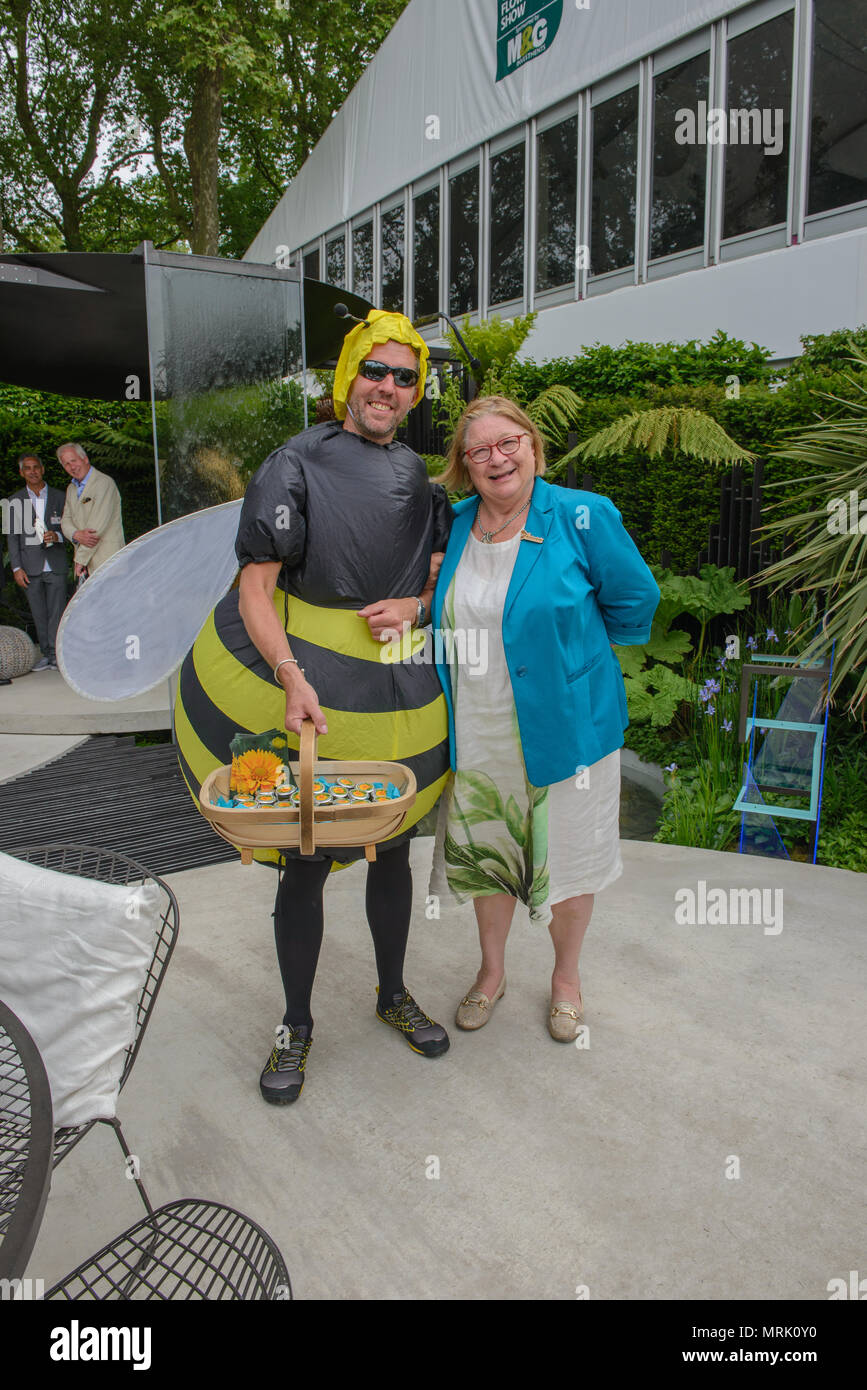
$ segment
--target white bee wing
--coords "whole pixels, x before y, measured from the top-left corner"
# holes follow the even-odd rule
[[[78,589],[67,607],[58,630],[56,649],[59,668],[67,683],[79,694],[94,700],[111,701],[142,694],[164,681],[180,664],[215,604],[229,589],[239,566],[233,548],[243,502],[237,500],[181,517],[139,537],[111,557]]]

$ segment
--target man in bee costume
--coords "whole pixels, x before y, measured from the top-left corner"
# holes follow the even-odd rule
[[[449,771],[446,708],[434,664],[383,660],[382,640],[407,626],[427,623],[435,576],[451,528],[451,509],[443,489],[429,482],[422,459],[393,436],[424,390],[428,349],[405,316],[375,310],[345,338],[335,374],[334,403],[337,420],[318,424],[291,439],[267,458],[247,487],[236,542],[241,584],[219,603],[181,668],[175,728],[185,777],[194,789],[215,766],[229,762],[229,743],[237,730],[253,732],[286,725],[290,747],[296,747],[303,718],[314,720],[322,759],[402,761],[414,770],[418,797],[400,834],[378,845],[377,859],[367,869],[366,908],[379,976],[377,1017],[401,1032],[412,1049],[424,1056],[439,1056],[450,1046],[446,1031],[423,1013],[404,986],[402,972],[411,911],[410,828],[436,801]],[[311,994],[323,932],[322,889],[336,857],[342,864],[362,857],[365,851],[341,848],[307,857],[289,849],[275,907],[276,948],[286,999],[284,1023],[260,1079],[261,1094],[271,1103],[288,1104],[300,1096],[312,1035]]]

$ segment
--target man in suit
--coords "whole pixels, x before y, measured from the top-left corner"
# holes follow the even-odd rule
[[[62,532],[75,546],[74,558],[75,578],[80,578],[82,574],[91,575],[125,544],[122,525],[120,493],[112,479],[92,466],[84,449],[78,443],[66,443],[57,450],[58,461],[72,480],[68,486],[62,520]]]
[[[10,564],[15,582],[25,590],[36,628],[41,657],[33,670],[57,669],[55,650],[56,633],[66,604],[67,592],[67,554],[60,526],[65,500],[63,491],[45,484],[43,465],[36,454],[22,454],[17,461],[26,486],[13,494],[13,500],[20,500],[24,526],[21,531],[13,527],[9,537]]]

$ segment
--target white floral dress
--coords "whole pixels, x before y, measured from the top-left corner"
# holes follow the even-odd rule
[[[577,895],[600,892],[622,874],[619,839],[620,750],[550,787],[532,787],[527,778],[502,635],[503,608],[520,542],[520,534],[502,543],[484,544],[471,532],[443,605],[442,627],[454,631],[453,652],[472,652],[473,661],[453,659],[450,665],[458,771],[450,778],[440,804],[431,893],[449,892],[460,901],[503,892],[526,904],[532,921],[546,925],[551,919],[551,905]]]

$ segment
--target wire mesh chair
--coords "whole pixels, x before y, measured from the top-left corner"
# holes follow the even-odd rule
[[[235,1300],[292,1300],[290,1279],[282,1255],[268,1234],[242,1214],[223,1205],[194,1198],[168,1203],[117,1237],[45,1293],[44,1300],[212,1301]]]
[[[121,1091],[127,1081],[138,1053],[148,1021],[176,940],[179,923],[179,910],[175,895],[165,882],[142,865],[122,854],[94,847],[74,844],[51,844],[6,851],[23,861],[59,872],[109,883],[136,886],[155,883],[161,891],[161,911],[152,960],[137,1003],[134,1036],[127,1050],[120,1082]],[[127,1162],[132,1158],[118,1117],[55,1130],[52,1168],[56,1167],[96,1123],[112,1127]],[[129,1166],[146,1210],[152,1215],[154,1210],[134,1163]],[[0,1202],[0,1235],[9,1219],[4,1204]],[[0,1174],[0,1190],[4,1184]]]
[[[46,1203],[50,1181],[53,1131],[50,1088],[41,1055],[29,1034],[15,1014],[0,1000],[0,1277],[16,1279],[22,1275],[35,1242]]]

